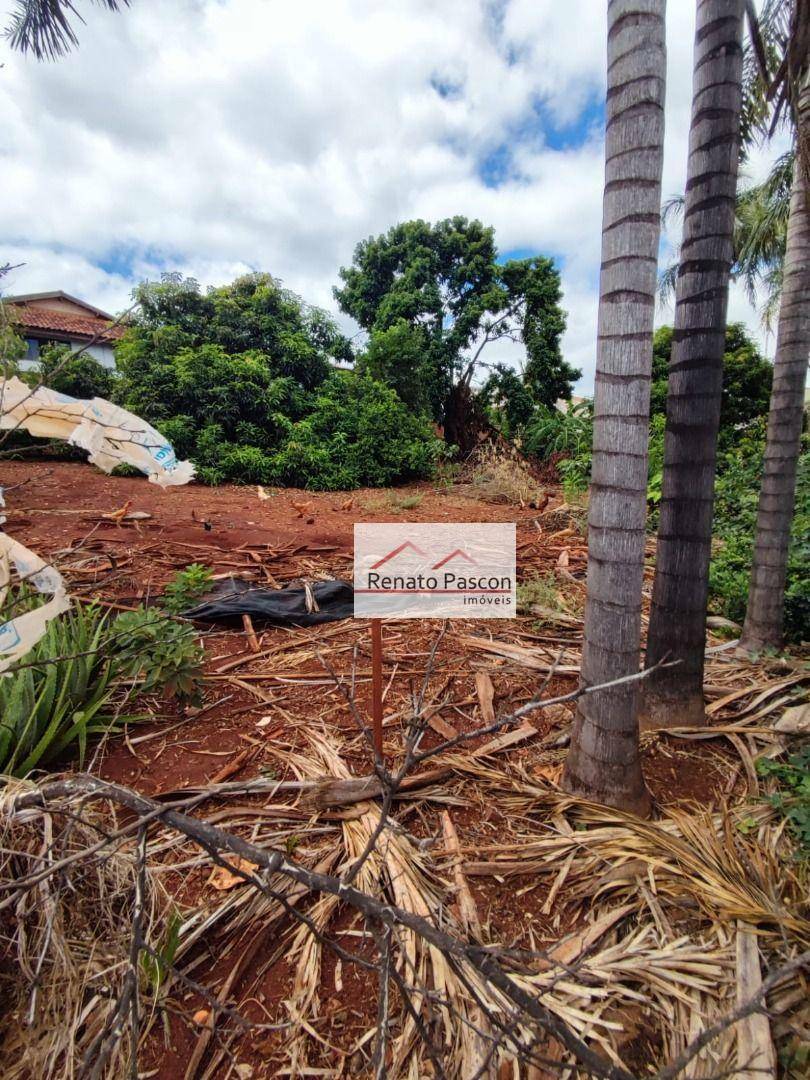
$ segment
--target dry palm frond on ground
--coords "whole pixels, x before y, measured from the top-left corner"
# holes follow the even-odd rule
[[[105,832],[114,832],[114,825],[93,808],[85,809],[80,818],[34,809],[9,819],[2,807],[29,784],[10,780],[4,790],[0,810],[0,880],[7,887],[0,895],[0,940],[4,957],[0,1017],[0,1073],[8,1080],[75,1076],[90,1047],[102,1033],[126,974],[135,891],[136,865],[130,854],[106,851],[103,858],[86,857]],[[171,898],[154,874],[148,871],[144,880],[143,935],[158,950],[174,913]],[[8,886],[19,878],[47,869],[64,860],[66,864],[61,873],[44,876],[40,884],[10,905]],[[119,1043],[108,1062],[109,1075],[124,1076],[127,1047]]]
[[[806,870],[792,861],[784,822],[769,805],[743,801],[713,810],[668,810],[652,822],[573,800],[505,754],[481,756],[458,749],[441,757],[447,780],[407,803],[395,802],[383,828],[379,801],[361,802],[343,814],[313,808],[291,784],[246,803],[239,791],[217,793],[217,803],[197,810],[200,817],[267,850],[285,850],[313,870],[345,877],[367,853],[353,883],[361,892],[428,920],[459,938],[469,934],[499,957],[515,983],[602,1056],[638,1075],[671,1062],[706,1025],[729,1014],[741,994],[741,946],[759,948],[763,964],[776,969],[810,944]],[[326,958],[348,911],[338,895],[311,892],[279,872],[252,889],[250,866],[225,864],[225,887],[218,889],[211,856],[157,821],[148,839],[143,938],[160,951],[175,915],[167,892],[198,876],[192,902],[179,904],[178,938],[160,995],[141,972],[141,1043],[153,1018],[168,1008],[191,1020],[184,979],[198,977],[201,950],[215,950],[224,965],[211,986],[186,1075],[201,1079],[220,1075],[247,1035],[226,1010],[251,1002],[260,978],[283,958],[290,982],[266,1024],[283,1026],[271,1055],[272,1072],[296,1076],[372,1071],[382,1022],[386,1031],[381,1075],[412,1080],[436,1074],[435,1055],[448,1077],[531,1075],[516,1063],[531,1049],[541,1061],[573,1062],[572,1055],[513,1008],[514,1004],[473,965],[449,956],[404,925],[395,926],[387,945],[374,925],[356,913],[349,930],[361,960],[390,949],[390,975],[383,1017],[341,1040],[324,1022],[327,1005]],[[122,824],[74,802],[68,814],[38,808],[2,817],[1,902],[14,881],[65,857],[76,860],[0,911],[6,966],[2,1074],[22,1079],[33,1062],[36,1076],[74,1077],[95,1038],[103,1031],[126,971],[137,862],[132,832],[100,857],[85,854]],[[554,938],[536,936],[531,920],[518,940],[500,941],[476,914],[470,884],[487,880],[534,893],[539,910],[564,927]],[[297,781],[351,777],[346,755],[358,740],[316,721],[300,724],[295,745],[281,743],[269,750]],[[765,720],[792,675],[753,685],[725,708],[735,710],[724,729],[751,754],[779,751],[784,735]],[[496,844],[463,834],[454,852],[434,801],[439,795],[452,814],[497,805],[503,824]],[[685,1075],[701,1078],[744,1066],[745,1026],[730,1026],[691,1062]],[[768,996],[775,1030],[791,1033],[799,1024],[807,987],[796,970]],[[128,1047],[121,1042],[101,1075],[123,1076]],[[421,841],[411,831],[417,818],[429,831]],[[6,790],[4,807],[26,784]]]

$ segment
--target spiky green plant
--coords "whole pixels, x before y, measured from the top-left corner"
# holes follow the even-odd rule
[[[96,606],[75,606],[66,614],[50,623],[45,634],[17,671],[0,680],[0,773],[21,777],[56,758],[68,745],[77,744],[80,764],[85,759],[88,737],[108,731],[124,722],[124,717],[117,716],[112,704],[115,693],[115,664],[102,648],[109,617]]]

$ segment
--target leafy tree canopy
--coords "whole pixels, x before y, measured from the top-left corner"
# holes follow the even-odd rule
[[[525,345],[524,381],[537,403],[552,404],[559,397],[570,397],[572,383],[580,374],[563,361],[559,342],[565,327],[559,275],[551,259],[540,257],[499,262],[493,229],[461,216],[433,224],[420,220],[401,223],[382,235],[358,243],[352,265],[339,271],[343,284],[334,291],[339,304],[369,335],[368,368],[399,389],[406,381],[405,398],[428,408],[435,420],[451,423],[454,403],[469,399],[469,388],[489,343],[509,338]]]
[[[768,412],[773,369],[771,364],[762,354],[742,323],[729,323],[726,329],[722,399],[720,425],[721,437],[738,428],[746,426]],[[669,363],[674,332],[672,326],[659,327],[654,336],[653,363],[650,410],[652,415],[665,414]]]
[[[520,434],[537,412],[537,403],[525,382],[515,370],[501,364],[496,364],[481,390],[481,399],[495,427],[500,428],[506,437],[512,438]]]
[[[8,377],[17,373],[19,361],[25,357],[27,350],[26,342],[19,332],[19,329],[13,309],[0,303],[0,377]],[[2,276],[3,267],[0,267],[0,276]]]
[[[118,398],[126,407],[154,423],[172,441],[178,454],[197,463],[201,478],[213,484],[224,480],[347,489],[362,484],[387,484],[430,473],[436,456],[436,441],[427,422],[410,412],[392,389],[364,373],[334,371],[329,359],[350,357],[349,344],[326,313],[308,307],[267,274],[255,274],[203,293],[196,281],[166,274],[160,283],[145,283],[136,291],[140,312],[116,350],[121,377]]]
[[[180,346],[197,347],[204,344],[218,344],[228,356],[255,350],[263,355],[275,375],[290,377],[307,390],[317,386],[327,374],[330,359],[351,359],[350,345],[326,312],[309,306],[267,273],[253,273],[238,278],[231,285],[209,288],[204,294],[195,279],[165,273],[159,282],[145,282],[135,290],[134,297],[140,306],[128,341],[148,341],[156,351],[174,353]]]

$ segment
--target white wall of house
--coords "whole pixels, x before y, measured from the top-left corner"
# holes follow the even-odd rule
[[[89,347],[86,352],[100,362],[105,368],[112,369],[115,367],[115,360],[114,351],[111,346],[104,344],[94,344]],[[80,347],[78,343],[73,343],[74,348]]]
[[[110,345],[97,343],[88,347],[85,352],[91,356],[108,369],[115,369],[115,358],[113,349]],[[39,340],[34,338],[26,338],[28,349],[27,356],[20,361],[20,369],[29,371],[38,361],[41,344]],[[82,347],[84,343],[78,339],[64,343],[69,345],[74,352]]]

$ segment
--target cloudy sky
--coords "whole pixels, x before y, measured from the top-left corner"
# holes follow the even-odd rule
[[[77,51],[53,64],[20,57],[0,42],[0,262],[25,263],[4,283],[7,293],[63,289],[113,312],[126,306],[134,283],[177,269],[207,284],[222,283],[249,269],[269,270],[309,301],[333,309],[332,287],[358,240],[411,217],[434,219],[460,213],[493,225],[502,255],[554,255],[562,272],[567,322],[565,357],[584,371],[579,391],[589,393],[593,378],[601,214],[605,23],[603,0],[212,0],[132,0],[132,8],[115,15],[78,0],[86,21]],[[689,117],[694,4],[689,0],[669,0],[665,196],[683,189]],[[735,288],[729,315],[757,325],[756,315]],[[762,154],[749,167],[758,178],[771,156]],[[11,0],[0,0],[3,21]]]

